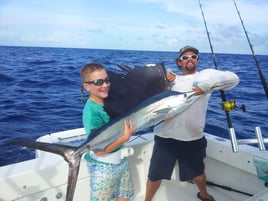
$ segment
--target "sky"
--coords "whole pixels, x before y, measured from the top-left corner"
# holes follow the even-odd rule
[[[202,52],[211,52],[208,38],[199,4],[199,0],[190,0],[186,1],[178,0],[24,0],[0,0],[0,45],[23,46],[54,47],[83,48],[112,49],[137,50],[170,51],[178,51],[182,46],[189,45],[195,46]],[[251,50],[240,20],[235,7],[233,0],[200,0],[202,7],[213,49],[215,53],[226,53],[251,54]],[[255,54],[261,54],[268,55],[268,1],[264,0],[235,0]]]

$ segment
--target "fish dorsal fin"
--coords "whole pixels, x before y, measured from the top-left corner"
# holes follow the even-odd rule
[[[139,104],[143,101],[151,97],[156,94],[167,90],[168,82],[166,76],[166,70],[165,66],[162,62],[161,64],[156,64],[145,66],[137,66],[133,67],[118,65],[119,71],[107,71],[111,82],[111,86],[108,98],[105,101],[105,109],[112,119],[125,113],[135,106]]]

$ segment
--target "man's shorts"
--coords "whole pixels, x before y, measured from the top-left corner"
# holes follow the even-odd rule
[[[152,181],[156,181],[162,179],[166,179],[170,180],[176,160],[178,160],[179,164],[179,172],[181,181],[186,181],[191,180],[195,177],[200,175],[204,173],[205,166],[203,161],[206,156],[206,151],[207,141],[205,137],[194,141],[181,141],[169,138],[163,138],[155,135],[155,142],[151,159],[148,178]]]

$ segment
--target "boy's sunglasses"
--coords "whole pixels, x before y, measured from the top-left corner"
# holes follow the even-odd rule
[[[90,84],[94,84],[96,86],[102,86],[105,82],[106,84],[110,83],[110,81],[108,77],[104,79],[99,79],[91,81],[85,82],[84,83]]]
[[[188,60],[189,58],[194,59],[198,59],[198,55],[194,54],[192,55],[184,55],[179,58],[181,60]]]

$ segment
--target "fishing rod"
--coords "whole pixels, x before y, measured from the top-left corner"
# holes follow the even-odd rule
[[[210,186],[213,186],[224,189],[225,190],[231,191],[242,194],[249,196],[253,196],[254,195],[246,192],[231,188],[231,187],[226,186],[214,183],[210,181],[207,181],[206,184]]]
[[[212,55],[215,68],[216,69],[218,69],[218,67],[215,54],[214,53],[212,44],[209,33],[207,26],[206,20],[204,14],[201,3],[201,1],[199,0],[199,4],[203,19],[204,24],[205,26],[208,39]],[[231,110],[223,110],[225,111],[228,127],[229,128],[233,128],[231,119],[229,111]],[[220,90],[220,93],[223,103],[227,102],[226,99],[226,98],[225,94],[223,90]]]
[[[235,102],[234,100],[230,101],[226,101],[226,97],[224,91],[222,90],[220,90],[220,92],[223,103],[222,107],[225,112],[228,126],[230,131],[230,135],[232,136],[232,132],[234,132],[234,130],[232,126],[232,123],[229,111],[236,108]],[[203,19],[204,24],[205,26],[208,39],[209,42],[212,55],[215,68],[216,69],[218,69],[218,67],[215,54],[214,53],[212,44],[207,26],[206,21],[202,7],[201,2],[201,0],[199,0],[199,4],[201,11]],[[217,184],[210,181],[206,181],[206,184],[211,186],[215,186],[226,190],[232,191],[246,195],[251,196],[252,196],[252,194],[234,189],[230,187]],[[245,107],[243,104],[241,108],[244,112],[245,111]]]
[[[254,59],[257,67],[260,78],[265,92],[267,99],[268,97],[268,89],[267,84],[265,80],[265,78],[259,65],[259,63],[254,52],[252,43],[251,43],[246,30],[242,19],[236,3],[235,0],[233,0],[234,4],[240,20],[245,34],[249,45]]]

